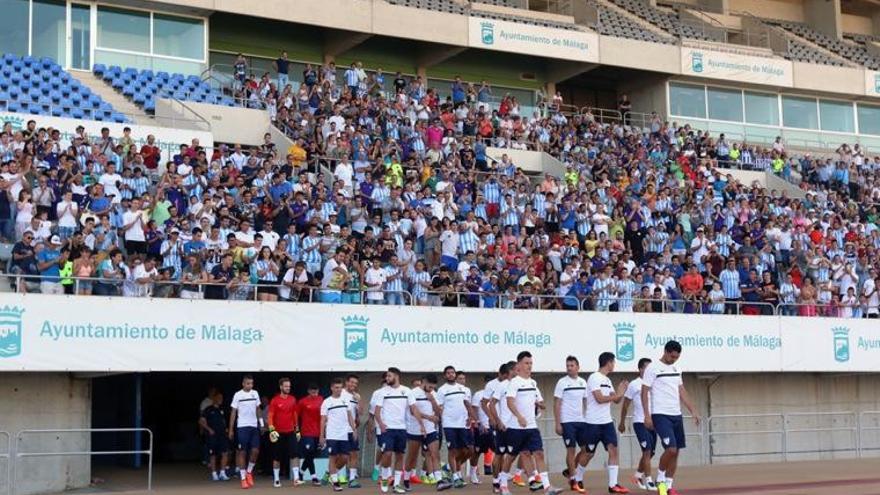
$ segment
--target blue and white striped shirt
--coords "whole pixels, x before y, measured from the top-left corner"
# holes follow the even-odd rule
[[[396,267],[389,265],[385,267],[386,280],[385,289],[387,291],[400,292],[404,290],[403,279],[399,277],[393,280],[390,278],[396,275],[400,274],[400,270]]]
[[[476,253],[479,239],[470,228],[464,232],[459,234],[459,253],[463,255],[467,253],[468,251],[472,251]]]
[[[636,292],[636,285],[632,279],[626,279],[624,280],[619,280],[617,284],[618,294],[618,312],[633,312],[633,298]]]
[[[483,193],[487,203],[494,203],[496,204],[501,202],[501,190],[497,182],[487,182],[483,187]]]
[[[519,213],[515,205],[510,205],[506,202],[501,204],[501,213],[503,220],[503,226],[514,226],[519,225]]]
[[[321,236],[310,237],[312,236],[306,236],[302,241],[303,257],[303,261],[310,264],[319,263],[321,262],[321,256],[320,249],[316,248],[310,251],[305,251],[307,249],[320,244],[321,240]]]
[[[615,296],[612,289],[616,286],[616,281],[610,277],[605,279],[597,278],[593,284],[593,292],[597,295],[596,304],[596,309],[602,311],[608,311],[611,305],[615,301]],[[606,288],[610,289],[606,291],[602,291]]]
[[[740,276],[738,270],[734,269],[732,270],[726,269],[721,272],[719,277],[725,297],[728,299],[738,299],[741,297],[740,286]]]
[[[277,282],[277,276],[274,272],[270,270],[270,260],[261,260],[263,259],[255,261],[255,268],[258,274],[259,280],[273,282]],[[260,275],[259,272],[264,271],[262,270],[266,270],[264,274]]]
[[[295,234],[286,234],[283,239],[287,242],[287,252],[291,257],[295,261],[299,261],[299,259],[301,248],[301,239],[299,235]]]
[[[420,282],[431,282],[431,275],[427,272],[423,271],[421,272],[413,272],[411,276],[412,282],[411,291],[415,299],[425,299],[428,294],[428,289],[420,284]]]
[[[180,240],[176,241],[164,240],[160,248],[160,253],[165,253],[163,256],[163,262],[162,267],[173,267],[174,271],[173,278],[177,279],[179,277],[182,265],[182,260],[180,254],[183,245]],[[166,253],[164,252],[170,248],[170,250]]]

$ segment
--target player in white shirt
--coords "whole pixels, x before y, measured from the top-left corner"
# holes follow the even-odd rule
[[[622,380],[615,391],[609,376],[614,370],[616,362],[615,354],[608,352],[602,352],[599,357],[599,369],[590,375],[587,381],[587,405],[585,418],[587,425],[586,443],[587,453],[585,466],[592,458],[599,443],[603,444],[608,454],[607,470],[608,474],[608,493],[626,494],[630,491],[618,483],[619,465],[618,440],[611,413],[611,403],[618,403],[622,400],[629,385],[628,381]]]
[[[383,372],[381,378],[379,387],[372,393],[367,411],[368,417],[365,428],[367,442],[371,442],[378,437],[381,432],[374,416],[375,407],[379,402],[383,388],[386,382],[387,373]],[[378,480],[381,472],[381,456],[378,451],[378,442],[376,442],[376,452],[374,456],[375,462],[371,478],[374,482]]]
[[[354,418],[351,412],[348,400],[341,395],[343,390],[343,379],[336,378],[331,381],[331,396],[326,398],[321,404],[321,422],[319,446],[327,449],[330,481],[334,491],[342,491],[342,486],[339,480],[338,472],[340,468],[344,469],[348,462],[349,442],[352,435],[356,440],[357,434]]]
[[[260,403],[260,397],[257,391],[253,389],[254,381],[252,375],[244,375],[242,382],[242,389],[234,394],[231,405],[232,409],[228,429],[228,435],[231,441],[235,436],[237,440],[237,465],[239,469],[241,480],[241,486],[246,489],[254,486],[253,475],[253,470],[258,459],[260,442],[260,429],[263,425],[263,419],[259,413]]]
[[[502,416],[506,431],[505,439],[507,446],[508,455],[505,459],[499,482],[502,495],[509,495],[507,475],[515,455],[522,454],[525,465],[531,465],[530,459],[532,459],[539,473],[545,494],[558,495],[563,490],[552,487],[545,463],[542,439],[536,421],[537,408],[544,409],[543,397],[531,375],[533,362],[531,352],[523,351],[517,355],[517,375],[511,378],[507,387],[506,396],[507,414]],[[535,491],[542,488],[536,485],[531,487]]]
[[[400,370],[393,367],[386,372],[386,384],[382,389],[377,403],[374,408],[374,418],[380,431],[377,441],[381,454],[382,473],[380,487],[383,494],[388,492],[392,474],[392,453],[393,455],[393,472],[394,478],[393,489],[394,493],[402,494],[406,492],[402,482],[403,459],[406,448],[406,418],[408,407],[407,401],[410,389],[400,384]]]
[[[437,391],[437,400],[441,410],[441,422],[448,451],[448,461],[452,475],[452,480],[445,479],[438,483],[438,490],[444,490],[451,487],[460,488],[464,486],[464,481],[461,477],[460,472],[461,467],[470,456],[473,445],[473,436],[470,428],[474,421],[473,412],[471,408],[471,392],[469,388],[456,382],[456,369],[452,366],[445,366],[444,371],[444,377],[446,381]]]
[[[566,375],[559,379],[554,390],[554,412],[556,433],[562,436],[566,449],[566,474],[569,478],[570,489],[578,493],[585,493],[583,486],[583,475],[585,470],[587,450],[585,450],[587,425],[585,420],[586,404],[586,380],[579,376],[579,360],[574,356],[567,356],[566,361]],[[577,446],[582,450],[576,455]]]
[[[473,414],[477,419],[474,442],[474,453],[471,459],[471,466],[479,466],[479,457],[482,455],[484,459],[483,468],[484,473],[488,475],[491,470],[491,464],[486,462],[488,452],[494,448],[494,444],[489,421],[489,417],[483,407],[486,391],[485,384],[483,389],[479,390],[472,395],[471,407]],[[491,375],[486,375],[483,380],[486,384],[497,379]]]
[[[359,438],[356,433],[360,425],[360,419],[361,409],[360,402],[361,398],[358,392],[359,378],[357,374],[349,374],[346,378],[344,387],[341,393],[342,396],[348,403],[350,411],[354,420],[354,427],[349,437],[348,475],[347,479],[349,488],[358,488],[361,486],[359,481],[357,468],[359,460]]]
[[[507,401],[502,400],[505,396],[500,392],[505,391],[508,382],[512,367],[511,363],[503,363],[499,368],[496,378],[487,382],[484,388],[481,403],[481,408],[488,417],[493,441],[493,450],[496,455],[493,461],[493,493],[500,493],[500,483],[499,479],[506,448],[504,440],[504,426],[500,419],[499,407]]]
[[[641,396],[645,419],[645,427],[656,432],[665,450],[659,461],[656,484],[660,495],[679,495],[673,487],[673,479],[676,471],[679,451],[686,446],[683,422],[681,411],[681,402],[685,405],[693,417],[696,425],[700,425],[701,418],[683,384],[681,373],[674,365],[680,357],[682,348],[679,342],[671,340],[664,345],[664,353],[658,362],[651,363],[646,369],[642,377],[643,382]]]
[[[442,479],[439,458],[439,436],[436,425],[440,423],[440,410],[435,389],[437,385],[437,377],[431,373],[423,377],[418,386],[414,386],[411,390],[408,399],[409,413],[407,419],[407,440],[408,444],[405,462],[404,487],[408,488],[413,479],[418,462],[419,452],[423,452],[430,477],[427,484],[431,484]]]
[[[656,433],[644,427],[644,411],[641,400],[642,377],[646,368],[652,361],[647,358],[641,358],[638,362],[639,377],[630,383],[624,395],[624,399],[621,409],[618,431],[622,434],[626,432],[626,417],[631,403],[633,407],[633,415],[632,419],[633,429],[642,452],[638,467],[633,480],[640,489],[651,491],[656,491],[656,486],[651,476],[651,461],[655,453],[656,439]]]

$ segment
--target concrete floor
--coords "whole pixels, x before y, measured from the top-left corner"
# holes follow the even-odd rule
[[[824,495],[830,493],[845,493],[859,495],[880,495],[880,471],[877,459],[818,461],[683,467],[676,477],[676,487],[685,495]],[[154,475],[154,492],[163,495],[184,495],[208,493],[233,493],[242,491],[237,482],[217,483],[205,481],[206,472],[198,466],[183,465],[157,466]],[[67,493],[145,493],[146,471],[141,471],[96,469],[93,476],[104,481],[90,488]],[[302,495],[314,495],[332,493],[329,487],[318,488],[307,486],[294,488],[288,485],[281,489],[273,489],[269,477],[259,477],[248,495],[275,494],[285,491],[294,491]],[[604,472],[589,472],[586,483],[589,494],[606,493]],[[450,490],[449,494],[489,494],[491,489],[489,478],[484,478],[481,486],[468,485],[463,490]],[[642,493],[630,482],[631,470],[621,470],[621,483],[636,493]],[[380,492],[370,484],[352,492],[367,494]],[[413,490],[413,494],[433,492],[432,488],[418,486]],[[513,488],[515,494],[526,495],[530,493],[525,488]],[[564,480],[559,475],[554,475],[554,481],[561,484]]]

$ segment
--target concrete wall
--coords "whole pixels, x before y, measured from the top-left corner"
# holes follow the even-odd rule
[[[805,22],[804,7],[801,1],[797,0],[729,0],[729,7],[732,12],[747,12],[760,17],[774,19],[785,20],[793,22]]]
[[[865,91],[864,72],[862,68],[839,67],[798,62],[793,62],[793,73],[794,85],[796,89],[847,94],[852,95],[863,95]]]
[[[667,45],[607,36],[600,36],[600,63],[606,65],[629,67],[637,67],[644,70],[677,74],[681,72],[681,66],[680,61],[681,53],[678,45]]]
[[[848,14],[843,14],[841,19],[843,32],[848,33],[853,33],[867,35],[873,35],[873,23],[871,18],[867,17]]]
[[[268,114],[265,110],[261,110],[191,102],[186,102],[186,107],[209,123],[215,142],[224,143],[237,143],[250,146],[263,144],[263,136],[271,125]],[[186,113],[172,100],[160,98],[156,100],[156,115],[161,118],[186,117]]]
[[[26,429],[74,429],[89,428],[91,424],[91,397],[89,380],[72,378],[69,374],[50,373],[1,373],[0,381],[0,430],[8,432],[14,437],[20,431]],[[36,493],[59,492],[64,490],[87,487],[91,480],[91,464],[86,456],[27,458],[18,463],[16,477],[16,495],[23,495]],[[43,452],[84,451],[90,449],[91,439],[89,434],[63,433],[61,434],[25,435],[17,446],[18,452]],[[6,466],[0,463],[0,487],[6,487]],[[4,440],[0,438],[0,452],[5,452]]]
[[[557,159],[546,153],[535,151],[488,147],[487,150],[487,156],[491,159],[501,161],[503,155],[507,155],[513,162],[518,167],[529,173],[551,173],[557,176],[562,176],[565,171],[565,167],[563,163]]]

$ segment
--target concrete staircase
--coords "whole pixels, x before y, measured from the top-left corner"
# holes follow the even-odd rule
[[[106,102],[113,106],[116,111],[125,114],[132,123],[142,125],[157,125],[155,119],[114,89],[113,87],[106,83],[99,77],[90,72],[84,71],[71,71],[71,75],[98,95]]]

